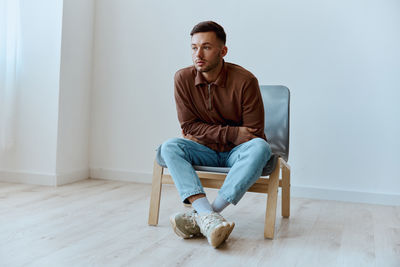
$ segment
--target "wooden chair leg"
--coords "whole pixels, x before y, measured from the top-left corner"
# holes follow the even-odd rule
[[[162,181],[163,167],[160,166],[157,162],[158,161],[154,161],[153,174],[152,184],[152,188],[150,204],[149,213],[148,224],[151,225],[156,226],[158,223],[159,215],[160,199],[161,195]]]
[[[283,160],[281,160],[282,164],[281,163],[282,171],[282,216],[285,218],[289,218],[290,214],[290,168],[288,164]]]
[[[274,235],[276,216],[277,200],[279,181],[280,163],[279,165],[279,161],[274,170],[271,174],[269,178],[268,191],[267,206],[266,211],[266,215],[264,231],[264,237],[266,238],[273,239]]]

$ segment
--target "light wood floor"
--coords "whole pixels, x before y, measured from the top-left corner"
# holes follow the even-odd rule
[[[264,240],[263,229],[266,195],[247,193],[236,207],[229,206],[222,214],[227,218],[235,222],[236,226],[227,242],[219,249],[211,248],[205,239],[184,240],[177,237],[170,228],[168,218],[171,213],[187,209],[181,205],[177,192],[173,186],[164,186],[161,202],[160,221],[157,227],[147,226],[150,189],[150,184],[141,184],[91,179],[55,188],[51,187],[5,183],[0,183],[0,266],[175,266],[341,266],[375,266],[379,267],[400,266],[400,207],[348,203],[297,198],[292,198],[291,219],[281,219],[279,209],[276,227],[276,236],[274,240]],[[216,190],[208,190],[211,201],[216,195]]]

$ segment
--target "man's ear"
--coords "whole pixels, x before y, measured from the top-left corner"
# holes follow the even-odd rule
[[[227,46],[224,46],[222,49],[221,56],[222,54],[222,58],[223,57],[227,54],[228,50]]]

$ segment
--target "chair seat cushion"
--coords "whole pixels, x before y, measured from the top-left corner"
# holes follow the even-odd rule
[[[196,171],[212,172],[219,173],[227,173],[230,171],[230,167],[222,167],[202,166],[195,165],[193,166]],[[278,155],[274,154],[273,154],[263,169],[261,176],[266,176],[270,175],[275,168],[276,165],[278,161]],[[156,160],[159,165],[165,168],[167,168],[167,167],[161,155],[161,145],[157,150]]]

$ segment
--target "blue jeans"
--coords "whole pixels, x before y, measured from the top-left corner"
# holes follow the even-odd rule
[[[193,141],[182,138],[173,138],[168,140],[161,145],[161,156],[167,166],[182,200],[185,201],[188,197],[198,194],[205,193],[200,180],[197,175],[192,165],[219,167],[229,167],[231,168],[222,186],[219,191],[219,195],[227,201],[236,205],[246,192],[256,181],[260,176],[264,167],[272,154],[270,146],[263,138],[255,138],[247,142],[241,144],[235,147],[231,151],[225,152],[217,152],[205,146]]]

